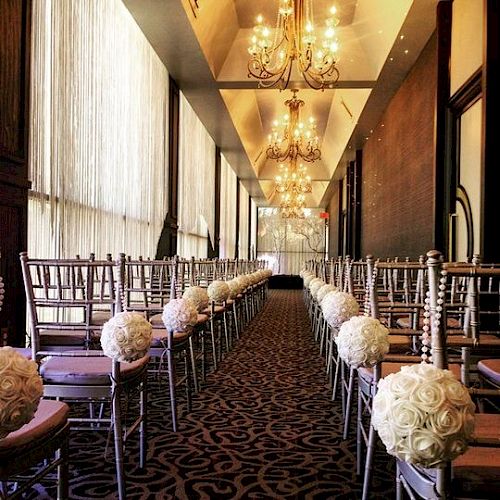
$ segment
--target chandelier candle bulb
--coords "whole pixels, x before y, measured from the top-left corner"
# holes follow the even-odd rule
[[[325,30],[317,29],[323,36],[317,36],[312,11],[312,0],[280,0],[277,15],[276,27],[272,36],[271,29],[265,24],[262,15],[257,16],[257,21],[248,51],[251,57],[248,63],[248,76],[258,79],[260,87],[276,87],[282,90],[288,87],[294,63],[309,87],[317,90],[334,87],[339,78],[339,72],[336,66],[336,55],[338,44],[334,28],[339,24],[339,20],[336,16],[337,10],[333,5],[328,12],[329,16],[325,22]]]

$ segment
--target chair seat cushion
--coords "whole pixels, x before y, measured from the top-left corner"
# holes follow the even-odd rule
[[[105,324],[110,318],[111,320],[112,315],[111,311],[102,311],[98,310],[92,312],[92,315],[91,319],[90,324],[95,325],[101,326]]]
[[[40,403],[33,419],[16,431],[12,432],[2,439],[0,439],[0,460],[5,454],[5,458],[13,458],[18,454],[21,447],[34,444],[37,440],[44,439],[46,436],[62,427],[66,423],[69,413],[69,409],[68,405],[62,402],[42,399]]]
[[[226,309],[224,306],[219,305],[215,305],[214,308],[214,313],[217,314],[223,313]],[[211,315],[211,308],[209,307],[202,311],[202,314],[209,315]]]
[[[487,360],[482,360],[478,362],[477,367],[479,372],[487,379],[496,384],[500,384],[500,359],[485,359]]]
[[[381,367],[381,378],[383,378],[390,374],[399,372],[402,366],[406,365],[405,363],[387,362],[382,362]],[[359,376],[363,378],[367,382],[371,382],[373,379],[373,369],[371,368],[359,367],[358,372]],[[450,364],[448,369],[453,373],[458,380],[460,380],[460,365],[456,364]]]
[[[31,359],[32,357],[32,352],[31,348],[28,348],[14,347],[14,349],[16,352],[20,354],[27,359]]]
[[[95,385],[109,385],[111,382],[110,377],[112,369],[112,360],[106,356],[98,357],[83,356],[69,357],[52,356],[54,357],[48,357],[39,370],[45,384],[80,385],[88,386]],[[123,380],[136,375],[149,361],[149,356],[144,357],[131,363],[120,363],[121,376]]]
[[[474,417],[474,436],[473,434],[474,441],[481,442],[496,443],[500,445],[500,414],[476,413]],[[500,454],[500,449],[498,451]]]
[[[87,333],[85,330],[65,331],[59,330],[45,329],[40,331],[40,344],[42,348],[45,346],[81,346],[85,344],[87,337]]]
[[[162,348],[166,347],[167,343],[167,336],[168,336],[166,328],[153,328],[152,337],[151,347],[156,348],[160,347]],[[173,337],[174,343],[179,343],[185,341],[191,335],[191,331],[187,331],[183,332],[174,332]]]
[[[500,498],[500,452],[499,448],[493,447],[470,447],[465,453],[453,461],[453,472],[452,489],[456,496],[469,495],[473,498]]]
[[[395,324],[400,328],[412,328],[412,324],[411,320],[409,316],[405,316],[397,319]],[[447,319],[447,328],[452,329],[460,329],[461,327],[460,322],[457,318],[449,317]],[[423,328],[423,316],[420,316],[419,321],[418,328]]]

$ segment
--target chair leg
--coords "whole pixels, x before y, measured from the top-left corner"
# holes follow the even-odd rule
[[[58,452],[58,458],[62,461],[58,466],[57,500],[67,500],[69,496],[69,445],[68,438],[66,438],[61,446],[60,450]]]
[[[141,419],[139,428],[140,450],[140,457],[139,455],[140,462],[139,464],[140,468],[144,469],[146,465],[147,445],[147,440],[146,435],[147,429],[148,395],[147,376],[147,372],[145,372],[141,385],[140,390],[140,417]]]
[[[170,341],[170,337],[171,333],[169,333],[169,345],[167,349],[167,367],[169,382],[169,387],[172,419],[172,423],[173,431],[177,433],[177,411],[176,392],[175,367],[174,362],[175,364],[173,353],[172,344]]]
[[[370,419],[370,423],[366,456],[363,486],[362,500],[368,500],[369,496],[369,492],[371,481],[375,448],[376,435],[374,430],[371,424],[371,417]]]
[[[240,338],[240,334],[238,322],[238,316],[236,302],[233,305],[233,316],[235,328],[236,339],[239,340]]]
[[[403,487],[400,476],[399,465],[396,465],[396,500],[403,500]]]
[[[223,313],[223,321],[224,335],[226,346],[226,352],[229,352],[231,348],[230,340],[227,322],[227,314],[225,310]]]
[[[215,320],[213,316],[210,320],[210,329],[212,348],[212,355],[213,359],[214,371],[217,370],[217,347],[215,331]]]
[[[194,390],[195,394],[199,392],[199,387],[197,375],[196,361],[193,344],[193,339],[191,336],[189,339],[189,353],[191,366],[191,370],[193,381]]]
[[[115,455],[116,471],[118,490],[118,496],[119,500],[126,500],[126,492],[123,457],[123,434],[121,418],[121,404],[120,400],[121,392],[120,384],[118,382],[120,375],[119,363],[115,362],[114,361],[112,373],[113,377],[112,388],[112,423],[114,431],[114,441]]]
[[[363,406],[362,393],[361,389],[358,384],[358,401],[357,412],[356,443],[356,474],[359,476],[361,473],[361,466],[362,458],[361,460],[362,450],[362,429],[363,421],[362,423]]]
[[[347,397],[345,410],[343,439],[347,439],[349,431],[352,405],[352,400],[354,389],[354,368],[349,368],[349,378],[347,392]]]

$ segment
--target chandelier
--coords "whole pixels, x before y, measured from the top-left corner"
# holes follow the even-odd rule
[[[287,192],[287,193],[282,194],[280,205],[281,212],[281,216],[288,219],[291,218],[304,218],[305,216],[304,212],[305,204],[305,196],[302,194],[295,194]]]
[[[281,173],[275,177],[275,188],[278,193],[284,193],[286,192],[294,194],[301,194],[310,193],[312,190],[311,177],[306,175],[307,169],[301,164],[295,171],[291,171],[282,164],[279,168]]]
[[[317,90],[323,90],[327,87],[332,88],[339,78],[339,73],[336,67],[338,46],[335,29],[339,21],[336,15],[336,6],[331,6],[330,15],[326,20],[324,29],[320,34],[320,29],[315,26],[313,17],[312,0],[279,0],[279,5],[276,26],[273,34],[270,27],[264,24],[264,18],[259,14],[248,50],[251,56],[248,65],[249,77],[256,77],[259,81],[259,87],[278,87],[282,90],[287,88],[291,75],[293,63],[296,62],[298,69],[310,87]]]
[[[273,123],[272,132],[269,136],[269,144],[266,151],[266,155],[268,159],[273,159],[280,162],[289,162],[293,170],[299,157],[307,162],[313,162],[321,158],[321,151],[319,148],[319,140],[316,134],[316,124],[313,116],[305,123],[300,120],[300,108],[304,105],[304,101],[297,98],[297,90],[292,90],[294,96],[284,103],[290,109],[283,117],[281,121],[276,119]]]

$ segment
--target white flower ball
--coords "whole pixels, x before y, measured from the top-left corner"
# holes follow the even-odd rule
[[[163,322],[167,330],[175,332],[184,332],[188,328],[196,325],[198,316],[197,310],[191,301],[183,298],[179,299],[171,299],[165,306],[162,316]]]
[[[116,314],[103,325],[100,342],[105,355],[117,361],[124,362],[132,362],[145,356],[150,348],[152,336],[152,325],[145,318],[142,314],[135,312],[121,312]]]
[[[317,294],[320,288],[322,288],[325,284],[323,280],[319,279],[318,281],[314,280],[312,280],[309,286],[309,289],[312,297],[315,299],[317,298]]]
[[[357,368],[361,366],[370,367],[381,361],[389,350],[389,332],[387,328],[381,324],[379,320],[374,318],[363,316],[355,316],[343,323],[335,340],[338,348],[339,356],[350,366]]]
[[[247,287],[247,281],[244,276],[245,275],[241,275],[237,277],[236,276],[235,281],[236,279],[240,287],[240,293],[243,293]]]
[[[273,275],[273,271],[271,269],[267,269],[265,270],[266,276],[267,278],[271,277]]]
[[[211,283],[208,287],[208,296],[210,300],[216,303],[221,303],[228,299],[230,294],[230,290],[226,282],[220,280],[216,280]]]
[[[315,280],[315,275],[311,273],[308,274],[307,273],[303,279],[304,283],[304,287],[307,288],[308,288],[310,283],[314,278]]]
[[[338,289],[336,286],[329,284],[324,284],[318,291],[316,295],[316,300],[320,305],[322,301],[325,296],[329,293],[338,291]]]
[[[206,289],[197,286],[188,287],[184,292],[182,297],[185,299],[191,300],[199,313],[209,307],[209,298]]]
[[[359,313],[359,306],[355,298],[351,295],[347,293],[338,291],[328,293],[323,299],[321,303],[322,312],[325,319],[329,326],[336,329],[340,328],[343,323]]]
[[[38,373],[37,363],[27,359],[9,346],[0,348],[0,439],[31,421],[33,418],[43,393],[43,387],[42,380]]]
[[[240,285],[236,279],[233,279],[226,282],[229,288],[229,298],[234,300],[240,292]]]
[[[451,371],[437,368],[433,365],[421,363],[409,366],[403,366],[398,373],[391,374],[379,381],[378,390],[373,402],[372,424],[386,447],[388,453],[412,464],[428,468],[435,467],[454,459],[466,451],[468,442],[472,435],[474,427],[474,405],[466,387],[454,377]]]

